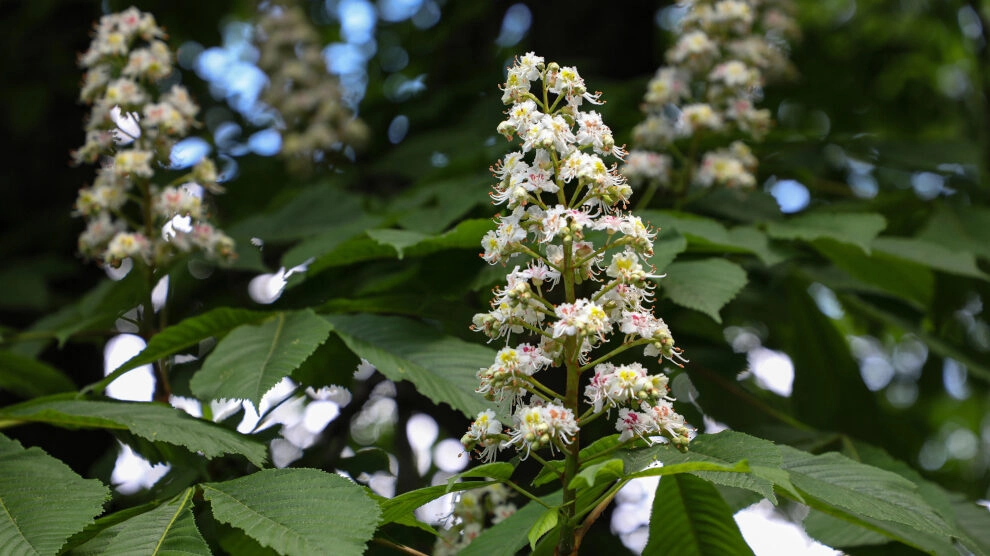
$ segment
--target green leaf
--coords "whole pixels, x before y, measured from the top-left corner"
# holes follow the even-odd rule
[[[192,452],[200,452],[209,459],[228,454],[241,454],[253,464],[261,468],[267,457],[267,447],[247,437],[204,420],[194,418],[179,410],[162,404],[79,400],[55,397],[38,399],[0,409],[0,423],[5,421],[46,423],[66,428],[101,428],[111,430],[125,430],[148,441],[184,447]]]
[[[211,555],[209,547],[197,528],[192,511],[195,489],[189,488],[181,494],[152,510],[130,518],[102,531],[91,540],[73,550],[72,555],[135,554],[163,556],[202,555]]]
[[[461,217],[474,207],[488,201],[479,192],[487,190],[491,181],[491,175],[487,173],[461,174],[449,179],[423,179],[398,196],[390,205],[390,210],[405,211],[397,223],[404,228],[426,233],[439,233]]]
[[[480,250],[480,243],[485,233],[494,228],[495,224],[491,219],[469,219],[461,222],[454,228],[444,233],[434,236],[407,230],[388,229],[368,230],[368,236],[381,244],[390,246],[394,249],[400,260],[407,254],[414,256],[419,256],[447,249],[462,248],[476,248]]]
[[[677,255],[685,251],[687,247],[687,240],[681,235],[674,232],[672,233],[663,233],[654,243],[654,254],[649,260],[650,264],[654,266],[657,272],[662,272],[673,262]]]
[[[805,500],[814,507],[821,509],[820,504],[830,508],[836,508],[853,515],[898,523],[913,529],[938,536],[946,535],[950,527],[919,494],[915,485],[903,477],[881,469],[856,462],[834,452],[820,455],[813,455],[782,445],[780,449],[784,460],[782,466],[789,474],[793,485],[806,495]]]
[[[976,552],[981,551],[985,554],[990,554],[990,512],[987,507],[980,505],[968,500],[957,500],[952,501],[953,512],[960,529],[967,534],[970,540],[975,546],[969,546],[970,550]]]
[[[872,530],[817,510],[811,510],[802,523],[808,535],[821,543],[834,548],[841,548],[885,544],[891,541],[889,537]]]
[[[318,184],[292,193],[294,197],[276,210],[266,214],[260,214],[228,228],[228,234],[250,237],[258,237],[267,242],[283,242],[311,238],[325,232],[344,227],[353,229],[354,221],[365,223],[368,218],[362,208],[362,201],[360,197],[349,193],[342,187],[330,184]]]
[[[263,319],[270,317],[269,313],[221,307],[200,315],[186,319],[165,329],[153,337],[143,351],[119,367],[100,381],[90,386],[87,390],[102,390],[117,378],[127,372],[142,365],[149,364],[197,345],[203,340],[224,335],[237,326],[249,323],[255,323]]]
[[[582,467],[580,471],[572,480],[570,484],[570,488],[575,489],[586,487],[591,487],[604,482],[610,482],[623,476],[624,464],[622,459],[616,458]]]
[[[378,229],[367,231],[368,237],[383,245],[391,246],[397,254],[399,259],[402,260],[405,254],[405,249],[422,242],[431,236],[419,232],[397,229]]]
[[[250,400],[258,407],[263,396],[284,377],[291,375],[328,337],[331,327],[311,309],[289,313],[278,312],[269,320],[258,325],[243,325],[233,330],[221,340],[213,351],[205,360],[202,367],[192,378],[190,386],[194,394],[203,399],[225,398]]]
[[[768,222],[766,226],[767,233],[771,238],[810,241],[825,238],[857,246],[863,251],[869,254],[871,245],[876,236],[886,227],[886,221],[882,215],[871,213],[810,212],[783,222]]]
[[[734,263],[723,259],[709,259],[701,261],[675,262],[666,268],[666,277],[659,282],[664,296],[677,304],[706,314],[718,323],[722,322],[719,313],[720,309],[733,299],[745,285],[748,279],[745,270]]]
[[[242,530],[261,544],[287,555],[333,554],[343,556],[364,554],[367,542],[372,538],[379,520],[379,507],[361,487],[342,477],[313,469],[269,469],[225,482],[202,484],[203,496],[211,505],[215,519]]]
[[[752,226],[738,226],[729,230],[718,221],[692,214],[672,211],[644,211],[642,215],[643,219],[668,230],[672,228],[689,241],[693,252],[735,253],[748,253],[756,255],[767,267],[776,264],[784,259],[779,250],[771,245],[766,234]]]
[[[666,445],[659,445],[648,448],[627,452],[623,456],[627,463],[626,469],[642,469],[653,462],[660,461],[666,466],[697,462],[713,463],[730,469],[739,462],[746,460],[752,473],[698,471],[696,475],[715,484],[752,490],[776,504],[777,500],[774,490],[774,484],[779,484],[786,489],[789,485],[785,476],[781,477],[779,471],[781,456],[778,447],[772,442],[733,431],[724,431],[714,435],[702,434],[693,439],[686,454]]]
[[[525,547],[528,541],[531,527],[547,510],[545,504],[552,507],[559,505],[562,501],[562,494],[558,492],[541,498],[542,504],[534,501],[530,502],[501,522],[483,530],[481,534],[459,553],[459,556],[515,556],[519,550]]]
[[[334,330],[354,353],[367,360],[392,381],[407,380],[413,383],[419,392],[437,403],[446,403],[470,418],[491,407],[476,393],[478,368],[490,366],[495,354],[491,349],[447,336],[431,327],[406,318],[365,314],[361,315],[330,315],[325,317]]]
[[[651,513],[649,538],[643,554],[675,554],[679,556],[697,555],[702,556],[742,555],[754,554],[744,540],[733,518],[732,512],[715,487],[702,479],[689,475],[675,475],[661,479],[658,485]]]
[[[686,462],[647,468],[637,472],[626,475],[627,478],[632,479],[645,477],[673,475],[687,473],[711,472],[728,473],[747,473],[751,471],[747,461],[742,460],[731,466],[713,462],[701,461]]]
[[[808,284],[797,280],[791,280],[778,290],[778,299],[774,300],[785,311],[778,320],[769,323],[771,332],[777,338],[779,349],[787,353],[793,361],[794,371],[792,399],[795,416],[804,423],[826,430],[854,431],[875,417],[876,407],[874,396],[867,390],[859,371],[859,366],[850,353],[848,341],[835,322],[823,314],[808,291]],[[851,407],[858,408],[857,412],[847,411]]]
[[[35,359],[18,354],[10,351],[0,350],[0,390],[6,390],[24,398],[30,398],[75,390],[75,385],[68,377],[59,370]]]
[[[618,440],[619,434],[614,434],[596,440],[580,450],[580,459],[582,463],[581,469],[583,470],[587,465],[595,465],[588,461],[600,454],[613,449],[613,448],[621,443]],[[532,486],[539,486],[559,479],[559,473],[562,473],[564,466],[564,460],[554,460],[547,462],[548,465],[543,466],[540,472],[532,481]]]
[[[395,522],[410,525],[417,522],[413,514],[414,510],[440,497],[450,493],[479,488],[498,483],[501,481],[472,481],[443,485],[439,485],[422,488],[404,493],[391,499],[381,499],[382,514],[381,525]]]
[[[978,268],[974,254],[970,252],[958,252],[949,250],[939,244],[926,240],[915,238],[891,237],[877,237],[873,243],[873,249],[881,252],[924,265],[936,270],[952,274],[988,280],[989,276]]]
[[[727,241],[725,245],[748,251],[754,254],[767,266],[772,266],[786,259],[785,252],[771,244],[770,240],[764,232],[752,226],[738,226],[727,230]]]
[[[897,257],[878,252],[868,255],[854,246],[829,240],[814,241],[814,246],[837,266],[856,279],[878,287],[890,297],[911,301],[916,308],[923,309],[930,305],[934,289],[934,276],[929,269],[919,264]]]
[[[543,512],[537,519],[530,529],[527,535],[531,550],[535,548],[537,541],[544,535],[556,527],[559,519],[559,513],[558,509],[552,507]]]
[[[933,242],[941,245],[956,253],[970,252],[986,259],[990,259],[990,228],[986,225],[990,218],[990,208],[960,203],[943,203],[938,204],[934,213],[917,237],[921,239]]]
[[[369,230],[366,237],[359,237],[340,243],[334,250],[319,257],[309,266],[308,276],[329,268],[343,266],[368,260],[391,258],[416,257],[450,249],[481,249],[481,239],[487,231],[495,227],[491,219],[470,219],[461,222],[451,230],[435,236],[404,230],[387,229]]]
[[[99,481],[80,477],[62,462],[36,447],[25,450],[19,442],[0,434],[0,549],[4,554],[33,555],[55,555],[70,536],[94,522],[94,517],[102,512],[103,503],[110,498],[109,490]]]
[[[104,330],[111,328],[120,315],[137,305],[142,297],[142,291],[146,286],[137,271],[118,281],[104,280],[86,294],[77,302],[39,320],[25,331],[37,335],[49,334],[57,340],[58,346],[62,347],[69,338],[78,333],[90,330]],[[11,350],[23,355],[36,357],[47,343],[46,341],[31,341],[17,343]]]
[[[453,484],[457,481],[464,478],[485,478],[503,482],[508,481],[516,468],[511,463],[505,462],[491,462],[467,470],[452,477],[448,480],[448,484]]]

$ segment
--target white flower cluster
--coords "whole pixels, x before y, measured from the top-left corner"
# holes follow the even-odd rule
[[[633,192],[615,166],[608,166],[603,159],[625,155],[596,111],[582,112],[583,103],[600,104],[599,93],[589,94],[575,67],[563,67],[528,52],[509,68],[502,101],[510,105],[506,120],[497,127],[508,140],[518,136],[522,148],[507,155],[491,170],[498,180],[491,195],[496,204],[504,204],[509,212],[498,217],[497,227],[484,236],[482,257],[492,265],[521,255],[530,260],[508,272],[506,285],[495,290],[491,311],[475,315],[472,328],[494,340],[504,338],[507,346],[499,351],[492,366],[479,370],[479,392],[506,409],[513,423],[505,429],[494,411],[481,412],[461,440],[469,450],[477,447],[484,459],[493,460],[498,451],[513,446],[524,458],[545,447],[563,449],[578,435],[580,423],[576,395],[569,406],[560,400],[564,398],[540,382],[540,374],[565,366],[565,359],[576,372],[596,370],[596,379],[607,367],[608,354],[592,361],[592,351],[605,345],[616,330],[626,335],[615,353],[643,345],[645,355],[678,361],[680,353],[666,324],[651,312],[655,276],[647,259],[652,256],[655,234],[640,218],[622,210]],[[622,396],[611,389],[588,393],[590,409],[582,418],[593,419],[612,407],[624,405],[650,414],[670,411],[665,376],[647,377],[644,367],[638,366],[651,386],[636,385],[635,395]],[[688,430],[679,417],[671,417],[651,428],[639,428],[635,434],[644,438],[663,435],[682,447],[688,440]],[[530,343],[509,344],[513,334],[534,338]],[[578,286],[589,294],[578,297]]]
[[[201,251],[211,258],[227,261],[235,256],[233,240],[209,223],[203,200],[204,190],[221,192],[213,160],[205,158],[184,175],[162,187],[151,182],[156,174],[168,169],[172,147],[195,126],[198,108],[182,85],[173,85],[161,95],[156,83],[173,73],[173,57],[153,16],[131,7],[123,12],[102,17],[98,24],[90,47],[79,59],[86,71],[81,96],[82,101],[93,106],[87,123],[85,144],[72,155],[76,164],[102,162],[93,185],[80,189],[74,213],[87,219],[87,228],[79,237],[79,250],[85,256],[115,267],[128,258],[156,266],[162,265],[177,252]]]
[[[438,535],[432,554],[436,556],[453,556],[468,545],[482,532],[486,525],[495,525],[518,511],[517,506],[509,500],[513,493],[509,488],[501,484],[493,484],[472,490],[465,490],[458,494],[452,514],[447,518],[449,527],[438,528]]]
[[[756,163],[745,144],[737,140],[730,149],[704,154],[698,152],[727,136],[747,137],[759,142],[773,124],[770,111],[755,107],[761,98],[764,82],[792,74],[793,70],[784,49],[785,39],[795,37],[798,31],[786,0],[688,0],[686,14],[680,22],[679,37],[666,56],[669,65],[660,68],[648,85],[643,105],[647,118],[633,130],[637,149],[631,152],[622,171],[634,185],[649,183],[671,187],[671,170],[680,169],[680,183],[672,185],[676,189],[692,184],[703,187],[754,188]],[[676,161],[653,151],[668,150],[675,154]]]
[[[269,83],[262,96],[262,100],[278,112],[282,137],[282,148],[279,155],[285,159],[291,172],[302,175],[310,174],[319,162],[329,162],[333,154],[347,146],[360,146],[367,141],[369,133],[368,127],[345,106],[338,79],[328,73],[319,36],[302,7],[295,0],[278,0],[265,8],[259,20],[257,38],[259,53],[258,65],[269,77]]]

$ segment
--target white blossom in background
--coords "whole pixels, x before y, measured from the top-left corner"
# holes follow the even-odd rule
[[[88,222],[78,241],[80,254],[110,268],[120,268],[127,260],[140,262],[156,269],[165,267],[179,253],[200,252],[213,261],[231,261],[235,256],[233,240],[210,223],[210,215],[201,191],[221,192],[214,163],[207,157],[183,174],[169,172],[171,148],[197,126],[198,108],[182,85],[173,85],[163,91],[158,84],[174,72],[173,57],[153,16],[134,8],[101,17],[88,50],[80,56],[80,65],[86,70],[80,100],[92,107],[86,126],[86,143],[72,154],[75,164],[100,163],[94,183],[79,190],[74,213]],[[142,215],[134,221],[133,214]]]
[[[671,190],[680,196],[688,186],[751,189],[755,187],[756,160],[742,140],[761,141],[773,124],[770,110],[758,108],[764,83],[792,77],[796,71],[788,59],[787,40],[799,39],[799,30],[792,16],[793,8],[789,0],[688,0],[682,4],[687,11],[678,24],[676,43],[666,53],[667,66],[660,67],[647,87],[642,106],[646,118],[633,132],[635,146],[621,170],[633,186],[650,186],[644,197],[644,206],[657,190]],[[718,148],[735,139],[730,149]]]
[[[517,505],[510,500],[515,496],[509,488],[501,484],[494,484],[480,488],[463,491],[455,495],[452,511],[437,530],[438,535],[432,554],[436,556],[451,556],[456,554],[478,536],[486,527],[499,523],[517,511]]]
[[[321,163],[325,166],[341,156],[341,151],[348,147],[359,147],[367,142],[370,132],[368,128],[350,109],[343,99],[339,79],[329,73],[323,54],[320,33],[311,23],[305,9],[293,0],[278,0],[268,3],[261,13],[254,38],[259,50],[258,67],[267,74],[269,82],[260,99],[277,113],[281,145],[278,155],[287,161],[289,172],[304,175],[312,173]]]

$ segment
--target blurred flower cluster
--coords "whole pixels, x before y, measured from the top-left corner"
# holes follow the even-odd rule
[[[173,146],[196,126],[197,107],[184,87],[176,83],[172,54],[164,41],[165,35],[152,15],[132,7],[122,12],[101,17],[88,50],[80,56],[80,65],[86,70],[80,100],[93,106],[86,125],[86,143],[72,154],[74,163],[101,163],[93,184],[80,190],[75,206],[75,214],[88,220],[86,229],[79,237],[78,246],[83,256],[117,268],[126,258],[158,268],[179,252],[201,251],[209,258],[228,262],[235,256],[233,241],[209,222],[209,213],[204,196],[205,191],[221,193],[215,164],[208,157],[182,173],[171,170],[170,157]],[[153,181],[169,173],[167,183]]]
[[[575,439],[582,424],[619,409],[615,426],[623,441],[638,437],[651,442],[662,435],[679,447],[687,446],[690,431],[671,405],[665,375],[650,375],[640,364],[614,365],[608,360],[632,347],[643,346],[645,356],[676,360],[681,357],[667,326],[652,310],[655,275],[650,264],[655,234],[636,216],[622,210],[633,192],[614,164],[610,168],[603,159],[625,155],[598,112],[581,110],[585,104],[600,105],[600,93],[590,93],[575,67],[563,67],[528,52],[509,69],[502,100],[510,106],[499,130],[509,141],[518,136],[522,148],[506,155],[492,170],[499,181],[491,194],[496,204],[504,204],[508,212],[499,216],[496,228],[483,237],[484,259],[493,264],[521,256],[528,261],[508,272],[506,285],[496,289],[491,311],[475,315],[472,328],[506,344],[490,367],[478,371],[479,391],[512,418],[506,429],[493,409],[480,413],[461,440],[469,450],[478,448],[483,459],[492,460],[500,449],[513,448],[525,459],[543,448],[564,450]],[[545,385],[540,376],[553,371],[568,373],[568,392],[562,395]],[[577,383],[583,373],[593,374],[584,391],[586,406],[582,414]],[[531,342],[511,344],[512,335],[521,335]],[[609,342],[616,331],[623,335],[621,342]]]
[[[439,529],[433,552],[434,556],[454,555],[471,543],[483,530],[487,526],[497,524],[517,511],[516,505],[508,500],[513,493],[503,484],[493,484],[488,486],[463,492],[459,494],[448,522],[449,527]]]
[[[796,72],[787,57],[787,40],[798,38],[799,29],[791,14],[790,0],[693,0],[683,3],[684,15],[680,21],[676,43],[666,54],[667,65],[660,68],[648,84],[642,107],[647,118],[633,130],[635,149],[628,155],[622,170],[633,185],[650,184],[648,199],[659,186],[681,195],[690,184],[706,188],[714,186],[745,189],[755,187],[756,160],[744,140],[761,141],[773,123],[769,110],[757,108],[764,83],[790,77]]]
[[[291,0],[281,0],[266,7],[259,21],[257,37],[260,53],[258,65],[268,76],[270,81],[261,99],[279,113],[282,136],[281,156],[286,159],[290,171],[305,176],[313,171],[314,166],[348,146],[359,147],[367,141],[369,134],[367,126],[350,111],[343,101],[338,79],[328,73],[318,34],[303,9]]]

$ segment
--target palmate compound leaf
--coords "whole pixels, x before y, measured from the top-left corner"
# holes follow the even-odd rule
[[[198,452],[210,459],[227,454],[241,454],[258,467],[264,466],[267,456],[267,447],[245,436],[210,422],[195,418],[175,408],[155,403],[141,403],[80,400],[59,396],[34,400],[0,409],[0,422],[8,420],[12,421],[45,423],[67,428],[99,428],[111,430],[126,430],[143,439],[156,443],[164,443],[183,447],[192,452]]]
[[[189,488],[174,498],[149,511],[139,514],[105,529],[84,544],[71,551],[72,556],[92,556],[122,554],[138,554],[152,556],[177,556],[208,555],[212,553],[198,529],[192,512],[194,488]]]
[[[357,355],[367,360],[392,381],[408,380],[416,386],[418,392],[437,403],[445,403],[472,419],[480,412],[490,407],[476,391],[478,369],[492,365],[495,353],[489,348],[473,344],[448,336],[433,328],[413,320],[399,317],[361,314],[356,315],[329,315],[325,318],[348,347]]]
[[[243,325],[236,328],[220,341],[214,350],[205,360],[202,367],[193,377],[190,384],[193,393],[202,399],[212,399],[221,398],[250,400],[258,407],[263,396],[284,377],[291,375],[328,337],[331,326],[308,308],[302,311],[276,313],[268,320],[257,325]]]
[[[719,310],[735,297],[748,281],[745,270],[737,264],[723,259],[713,258],[704,260],[671,263],[665,270],[667,276],[659,281],[659,287],[662,294],[676,304],[699,311],[709,316],[718,323],[722,323]]]
[[[708,482],[692,475],[679,474],[663,477],[659,482],[653,504],[649,528],[649,538],[643,554],[676,554],[680,556],[700,556],[745,555],[754,554],[744,540],[733,518],[733,513],[714,486]]]
[[[93,522],[95,516],[102,512],[103,504],[110,496],[109,489],[98,480],[84,479],[73,472],[67,465],[38,448],[24,449],[19,442],[0,434],[0,556],[55,555],[70,536]]]
[[[211,505],[214,517],[241,530],[264,546],[270,547],[282,554],[308,556],[316,554],[332,554],[336,556],[359,556],[364,553],[367,543],[373,536],[380,517],[379,506],[360,486],[340,476],[313,469],[269,469],[229,481],[202,484],[203,496]]]

